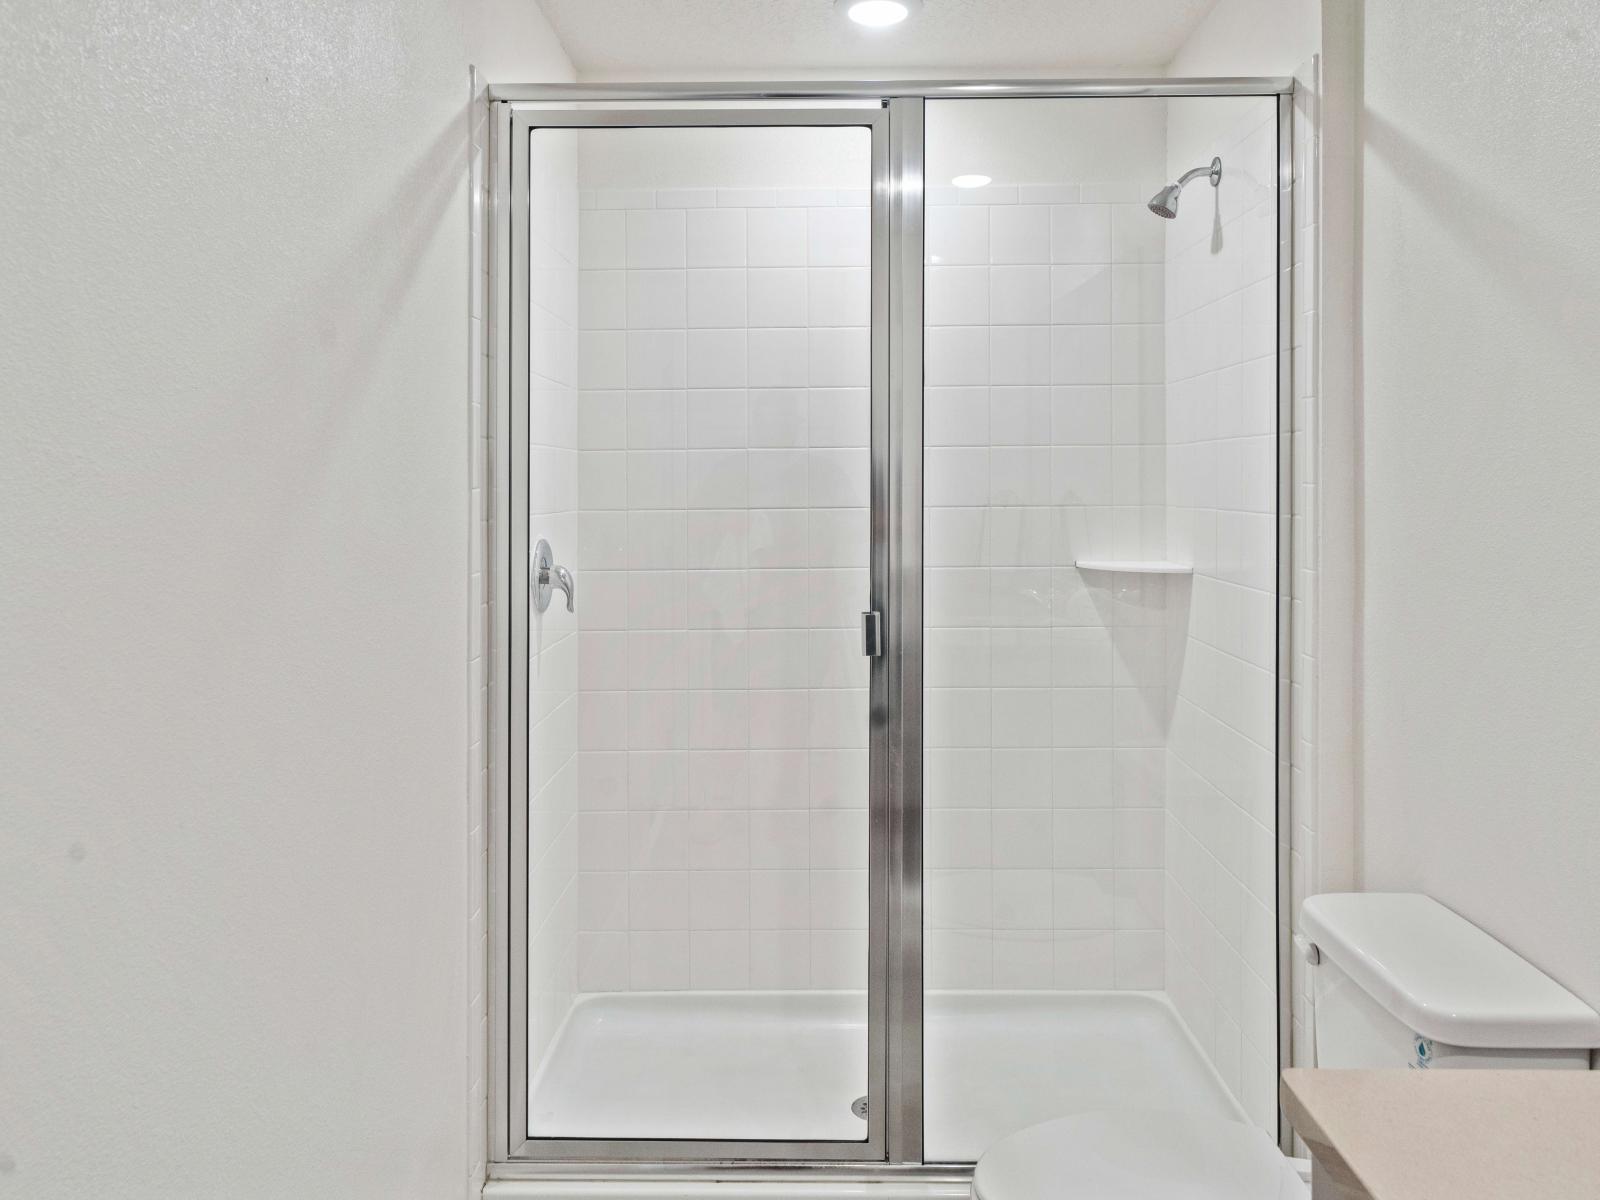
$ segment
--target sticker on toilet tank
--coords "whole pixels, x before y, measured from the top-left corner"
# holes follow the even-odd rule
[[[1434,1046],[1432,1040],[1421,1036],[1414,1036],[1414,1043],[1415,1058],[1411,1066],[1415,1069],[1430,1069],[1434,1054]]]

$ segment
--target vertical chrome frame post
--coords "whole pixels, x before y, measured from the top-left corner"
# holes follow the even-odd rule
[[[486,557],[491,608],[488,717],[490,787],[487,838],[489,861],[487,1006],[489,1017],[489,1155],[491,1165],[510,1158],[511,1110],[519,1106],[510,1068],[513,1054],[526,1043],[526,937],[518,947],[511,930],[526,926],[526,877],[519,889],[512,886],[510,847],[526,824],[526,805],[511,805],[514,776],[526,795],[527,589],[510,589],[510,578],[527,578],[527,512],[516,515],[513,495],[527,496],[528,444],[524,401],[521,449],[512,429],[512,394],[528,395],[526,298],[519,337],[513,338],[513,294],[528,295],[528,198],[526,188],[516,204],[510,187],[513,151],[508,104],[491,104],[489,337],[492,369],[488,377],[487,423],[492,443],[490,463],[491,543]],[[513,1011],[524,1014],[520,1035],[514,1034]],[[525,1129],[526,1086],[519,1093]],[[522,737],[511,736],[520,713]],[[527,147],[524,142],[521,168],[525,177]]]
[[[915,1164],[923,1160],[923,789],[922,785],[923,695],[923,426],[924,100],[919,96],[891,100],[891,256],[887,282],[894,300],[889,328],[890,374],[886,473],[889,481],[887,610],[889,614],[888,694],[890,698],[890,947],[890,1064],[889,1159]]]
[[[1293,802],[1294,725],[1293,712],[1293,631],[1295,491],[1294,464],[1295,421],[1293,348],[1294,340],[1294,95],[1292,85],[1277,98],[1277,341],[1277,540],[1275,798],[1278,1072],[1292,1064],[1293,1034],[1293,919],[1294,889],[1292,853],[1296,815]],[[1278,1110],[1279,1144],[1286,1153],[1293,1149],[1293,1132],[1280,1103]]]

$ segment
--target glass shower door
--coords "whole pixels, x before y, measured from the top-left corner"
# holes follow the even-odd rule
[[[930,99],[926,106],[925,620],[925,1158],[969,1163],[1002,1136],[1055,1117],[1096,1109],[1157,1108],[1255,1120],[1275,1132],[1274,861],[1280,356],[1277,340],[1280,105],[1276,96]]]
[[[881,757],[869,711],[876,661],[863,655],[861,614],[874,608],[883,375],[885,216],[875,185],[887,160],[882,107],[825,109],[525,110],[513,116],[513,225],[514,298],[523,298],[512,362],[525,367],[512,407],[514,453],[525,454],[524,502],[511,513],[512,580],[528,580],[524,644],[513,652],[512,721],[527,728],[526,761],[513,764],[512,888],[522,888],[512,968],[526,979],[527,1009],[512,1031],[527,1077],[511,1122],[524,1154],[552,1158],[882,1158],[884,841]]]

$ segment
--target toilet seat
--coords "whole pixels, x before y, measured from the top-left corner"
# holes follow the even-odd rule
[[[973,1200],[1306,1200],[1310,1192],[1293,1167],[1260,1130],[1237,1121],[1159,1111],[1094,1111],[1051,1121],[1020,1131],[993,1144],[978,1160],[972,1186]]]

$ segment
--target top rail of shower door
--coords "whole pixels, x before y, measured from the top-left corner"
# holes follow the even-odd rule
[[[890,80],[813,80],[789,81],[536,83],[491,84],[487,90],[490,100],[523,102],[737,100],[811,100],[876,99],[888,96],[957,99],[1060,97],[1096,98],[1216,96],[1271,96],[1293,93],[1293,77],[1215,77],[1193,78],[1136,77],[1100,79]]]

